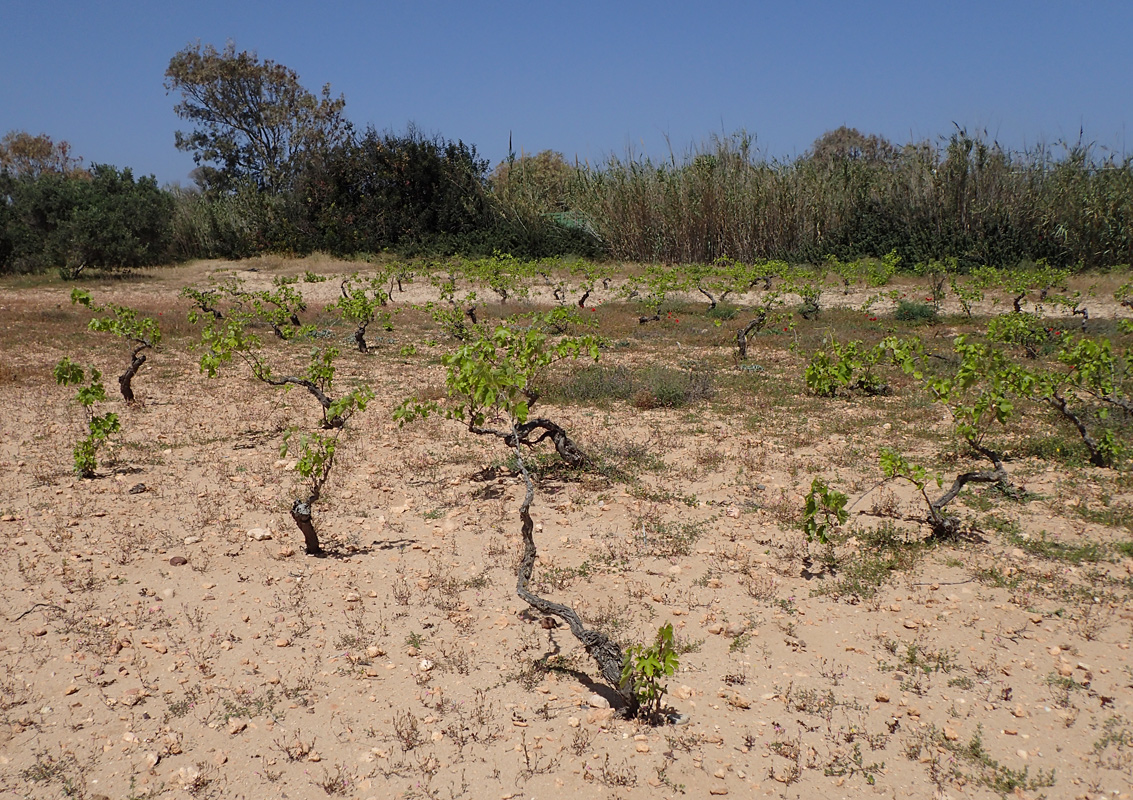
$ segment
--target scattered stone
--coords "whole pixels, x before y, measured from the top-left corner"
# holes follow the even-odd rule
[[[959,739],[959,734],[952,726],[945,725],[943,730],[945,739],[949,741],[955,741]]]
[[[568,725],[572,728],[576,728],[580,727],[581,722],[579,718],[571,716],[573,717],[568,718]]]
[[[727,795],[729,792],[727,787],[722,785],[715,785],[710,788],[710,795],[719,796]]]
[[[151,769],[155,768],[160,761],[160,756],[157,752],[150,751],[145,754],[144,758],[144,762],[147,768]]]
[[[887,692],[881,691],[875,695],[875,701],[879,703],[886,703],[890,702],[890,696]]]
[[[731,692],[726,694],[725,698],[728,704],[734,707],[742,709],[749,709],[752,704],[751,700],[736,692]]]
[[[434,662],[429,659],[422,659],[419,664],[419,668],[421,672],[428,672],[432,670],[435,666]]]
[[[48,632],[46,628],[42,627],[32,628],[29,632],[31,636],[40,637],[45,636]]]
[[[248,538],[257,541],[263,541],[272,539],[272,533],[269,529],[263,528],[252,528],[247,531]]]
[[[587,723],[592,725],[605,723],[613,717],[614,711],[610,708],[592,708],[588,713],[586,719]]]
[[[591,708],[600,709],[610,709],[610,702],[605,698],[597,694],[593,694],[588,698],[587,703]]]
[[[233,735],[243,732],[247,727],[247,721],[239,717],[230,717],[228,721],[228,732]]]
[[[275,646],[280,648],[287,647],[291,644],[290,639],[281,637],[275,640]]]
[[[641,753],[647,753],[651,751],[649,745],[643,742],[638,742],[635,746],[636,752]]]
[[[143,483],[137,483],[131,487],[128,491],[129,494],[139,494],[143,493],[147,491],[147,486]]]
[[[190,545],[198,543],[202,541],[201,537],[197,536],[189,536],[184,538],[183,543],[186,545]]]

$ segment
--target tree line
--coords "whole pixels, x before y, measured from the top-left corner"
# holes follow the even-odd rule
[[[67,143],[16,131],[0,139],[0,272],[34,272],[57,267],[68,277],[88,269],[126,269],[200,257],[242,258],[266,252],[306,253],[319,250],[346,257],[389,250],[405,255],[510,253],[528,258],[567,254],[646,262],[708,263],[720,258],[816,262],[830,256],[846,260],[897,253],[906,265],[953,257],[963,266],[1002,265],[1041,260],[1061,266],[1109,266],[1133,261],[1133,160],[1083,142],[1016,153],[960,128],[944,141],[898,144],[845,127],[829,132],[793,161],[764,157],[748,134],[721,137],[665,161],[611,157],[601,164],[570,164],[559,152],[513,155],[493,169],[472,144],[408,128],[404,133],[355,127],[345,115],[345,98],[325,86],[317,93],[305,89],[295,71],[229,43],[222,49],[197,43],[173,55],[165,74],[165,88],[180,99],[174,109],[188,127],[175,133],[175,145],[194,157],[193,187],[160,188],[153,177],[135,178],[131,170],[97,163],[86,169]]]

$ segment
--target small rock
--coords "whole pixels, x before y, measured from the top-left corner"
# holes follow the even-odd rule
[[[182,556],[174,556],[169,559],[169,564],[172,566],[182,566],[188,564],[188,560]]]
[[[384,655],[384,651],[376,645],[369,645],[366,650],[367,656],[370,658],[377,658]]]
[[[282,637],[275,640],[275,646],[280,648],[287,647],[291,644],[290,640]]]
[[[228,729],[230,734],[233,735],[240,733],[247,728],[247,721],[239,717],[231,717],[228,721]]]
[[[1028,752],[1024,749],[1020,749],[1016,751],[1016,755],[1022,760],[1027,760],[1029,756]]]
[[[641,753],[647,753],[651,751],[649,745],[643,742],[638,742],[635,746],[636,752]]]
[[[610,709],[610,702],[605,698],[597,694],[593,694],[588,698],[587,703],[591,708],[602,709]]]
[[[160,756],[157,752],[150,751],[145,754],[144,761],[148,769],[152,769],[157,766],[160,760]]]
[[[613,709],[609,708],[592,708],[588,713],[586,719],[587,723],[592,725],[597,724],[601,724],[610,720],[613,716]]]
[[[1022,704],[1017,704],[1015,708],[1012,713],[1016,718],[1023,718],[1027,716],[1027,713]]]
[[[263,528],[252,528],[247,531],[248,538],[258,541],[263,541],[272,539],[272,533],[269,529]]]
[[[429,659],[422,659],[419,664],[419,668],[421,672],[428,672],[432,670],[435,666],[434,662]]]
[[[710,788],[710,795],[717,796],[722,796],[729,794],[727,786],[715,785]]]
[[[693,689],[686,685],[681,685],[671,693],[676,699],[687,700],[693,696]]]
[[[581,723],[580,718],[571,716],[573,717],[568,718],[568,725],[572,728],[578,728]]]
[[[751,700],[736,692],[733,692],[728,695],[727,700],[728,704],[734,707],[742,709],[749,709],[752,705]]]
[[[201,537],[197,536],[188,536],[182,541],[186,545],[190,545],[198,543],[202,541]]]
[[[943,731],[944,729],[944,737],[949,741],[954,741],[958,740],[959,736],[958,732],[953,728],[951,726],[945,725]]]
[[[143,493],[147,491],[147,486],[143,483],[137,483],[131,487],[128,491],[129,494],[139,494]]]
[[[882,691],[875,694],[875,701],[879,703],[888,703],[890,700],[890,695],[886,692]]]
[[[32,628],[29,632],[31,636],[40,637],[45,636],[48,632],[46,628],[42,627]]]

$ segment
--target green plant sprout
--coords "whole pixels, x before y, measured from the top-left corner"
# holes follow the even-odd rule
[[[528,325],[504,322],[490,332],[476,328],[477,337],[441,358],[446,370],[446,388],[450,403],[444,408],[435,401],[406,400],[395,410],[394,417],[401,424],[439,412],[448,418],[465,422],[471,432],[481,435],[494,435],[511,446],[513,422],[520,434],[519,442],[530,447],[550,437],[562,459],[573,466],[579,466],[585,458],[560,426],[547,418],[529,418],[530,407],[538,398],[536,382],[549,366],[561,360],[577,358],[584,353],[598,360],[598,340],[595,336],[564,337],[553,342],[546,329],[546,313],[527,317]],[[504,427],[485,427],[490,422]],[[536,440],[528,438],[538,432]]]
[[[668,688],[661,682],[663,678],[673,676],[679,668],[679,657],[674,645],[673,627],[671,622],[659,628],[653,644],[649,646],[631,645],[625,655],[622,669],[621,682],[623,686],[631,687],[638,701],[638,716],[656,724],[662,719],[662,699]]]
[[[235,355],[245,362],[256,379],[271,386],[282,387],[299,386],[306,389],[319,403],[322,411],[324,428],[341,428],[359,404],[373,398],[372,390],[362,385],[337,400],[330,397],[335,371],[334,361],[339,355],[338,348],[312,348],[306,372],[299,376],[275,373],[263,357],[261,340],[246,327],[256,318],[255,311],[231,310],[225,318],[208,320],[202,331],[202,354],[199,362],[201,371],[211,378],[216,377],[221,366],[231,361]],[[309,325],[296,328],[279,329],[286,340],[312,334],[314,330]]]
[[[944,484],[941,474],[930,472],[921,465],[911,463],[900,453],[890,448],[882,448],[879,457],[879,465],[886,480],[903,479],[913,484],[917,489],[926,503],[929,520],[935,533],[946,535],[955,530],[956,523],[944,513],[943,507],[958,494],[959,489],[951,490],[936,501],[932,500],[928,495],[926,487],[930,481],[934,481],[939,489]]]
[[[861,341],[852,341],[842,345],[831,337],[826,343],[829,350],[819,350],[814,353],[804,373],[806,387],[810,393],[820,397],[834,397],[840,389],[850,392],[857,390],[872,396],[889,394],[891,388],[874,374],[873,370],[888,352],[882,347],[867,348]]]
[[[821,478],[815,478],[805,499],[802,528],[809,542],[815,540],[824,545],[829,544],[830,533],[847,521],[849,515],[845,508],[848,499],[846,495],[830,488]]]
[[[460,268],[465,277],[472,281],[484,284],[500,298],[500,302],[506,304],[510,298],[527,296],[528,292],[526,284],[535,274],[534,266],[527,262],[521,262],[509,254],[497,250],[489,257],[463,261]]]
[[[96,478],[97,451],[111,436],[120,430],[120,423],[117,414],[110,412],[100,415],[94,413],[94,405],[107,399],[100,372],[96,367],[90,366],[90,383],[84,387],[85,375],[82,366],[65,357],[55,366],[53,374],[57,384],[64,386],[80,386],[76,393],[76,399],[85,412],[88,424],[88,435],[78,442],[73,451],[75,472],[82,478]]]
[[[628,299],[635,299],[643,305],[646,313],[638,317],[638,324],[644,324],[661,320],[660,309],[670,293],[681,290],[682,282],[675,270],[667,267],[653,265],[648,268],[644,276],[629,281],[622,289],[622,294]]]
[[[424,304],[421,308],[431,316],[445,334],[458,340],[464,340],[473,335],[472,331],[478,324],[477,313],[477,293],[472,289],[461,291],[458,287],[459,276],[456,269],[451,265],[447,265],[447,270],[431,269],[429,278],[430,282],[437,290],[439,299]]]
[[[955,498],[967,483],[994,483],[1009,497],[1019,497],[1020,493],[1011,483],[1000,453],[991,447],[988,438],[994,426],[1004,426],[1017,413],[1013,398],[1030,395],[1034,391],[1036,376],[1011,361],[1003,351],[986,342],[973,342],[966,336],[958,336],[953,348],[958,358],[956,373],[951,377],[927,379],[924,368],[925,352],[921,340],[889,337],[878,346],[890,352],[890,358],[908,374],[923,382],[933,399],[945,407],[952,419],[954,432],[978,455],[992,463],[992,469],[962,473],[956,477],[950,489],[934,503],[938,510]],[[945,539],[958,533],[958,519],[949,516],[934,520],[935,535]]]
[[[144,351],[157,348],[161,340],[161,332],[157,321],[152,318],[139,315],[135,309],[114,304],[98,305],[94,303],[88,291],[77,288],[71,292],[71,301],[89,309],[98,316],[90,320],[89,330],[110,333],[128,342],[132,348],[130,364],[118,380],[122,396],[128,404],[135,402],[132,380],[148,358]]]
[[[1111,409],[1117,409],[1126,414],[1133,412],[1133,402],[1129,398],[1127,379],[1133,371],[1133,353],[1127,350],[1119,357],[1114,354],[1112,340],[1083,337],[1067,338],[1058,352],[1058,360],[1064,369],[1037,371],[1032,388],[1035,397],[1055,409],[1062,417],[1073,425],[1089,451],[1091,463],[1099,467],[1115,467],[1127,449],[1111,427],[1106,427]]]
[[[320,498],[333,466],[341,432],[341,427],[330,434],[316,432],[299,434],[297,445],[293,443],[294,429],[285,434],[281,447],[281,456],[286,456],[293,451],[297,451],[298,457],[295,470],[306,481],[307,495],[294,500],[290,513],[294,521],[304,537],[306,554],[320,556],[323,552],[313,520],[313,507]],[[370,394],[355,392],[343,399],[335,410],[343,418],[365,410]]]
[[[354,340],[359,352],[368,353],[369,347],[365,338],[367,328],[377,319],[381,319],[382,325],[387,331],[392,330],[390,313],[383,308],[389,304],[390,294],[386,287],[386,274],[380,274],[365,280],[355,275],[343,280],[341,286],[341,297],[327,310],[337,310],[345,320],[355,325]]]

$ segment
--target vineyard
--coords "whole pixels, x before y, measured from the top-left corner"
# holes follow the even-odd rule
[[[0,501],[0,614],[8,621],[0,667],[0,789],[17,797],[303,797],[522,798],[570,790],[586,797],[820,796],[1127,797],[1133,789],[1133,483],[1133,276],[1125,269],[1079,273],[1040,261],[1013,269],[967,268],[951,259],[907,266],[898,255],[806,265],[772,261],[653,266],[568,259],[522,260],[501,255],[422,261],[263,258],[207,262],[66,284],[44,276],[7,277],[0,287],[0,461],[7,483]]]

